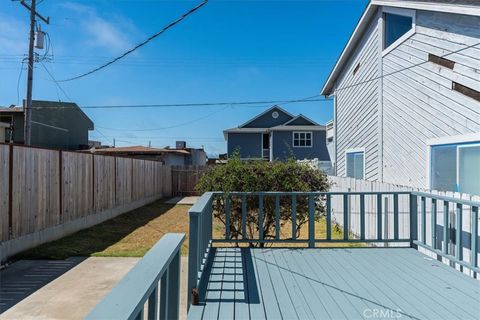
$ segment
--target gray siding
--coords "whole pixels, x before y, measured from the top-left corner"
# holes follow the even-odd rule
[[[242,127],[249,128],[269,128],[271,127],[280,125],[292,119],[292,117],[291,116],[276,108],[275,108],[263,115],[244,126]],[[279,115],[276,119],[272,117],[272,113],[276,110],[279,114]]]
[[[377,26],[378,16],[375,16],[349,62],[344,68],[335,87],[340,90],[336,92],[336,159],[337,175],[346,176],[345,159],[345,150],[355,148],[365,148],[365,173],[366,179],[374,180],[378,179],[378,114],[379,100],[378,80],[368,82],[352,87],[347,87],[379,76],[380,66],[379,34]],[[360,62],[360,67],[354,76],[353,71]]]
[[[262,158],[262,133],[228,133],[228,157],[232,156],[234,152],[238,150],[241,158]]]
[[[384,182],[427,188],[427,140],[438,137],[458,135],[480,131],[480,103],[471,98],[452,90],[452,80],[480,91],[480,45],[448,56],[447,58],[456,62],[453,70],[428,63],[383,78],[383,140]],[[383,58],[383,69],[386,74],[428,60],[429,53],[441,56],[469,45],[480,43],[480,18],[476,17],[433,12],[417,11],[417,28],[415,34]]]
[[[321,161],[328,161],[330,160],[326,146],[326,131],[313,131],[313,147],[292,147],[292,137],[293,131],[273,131],[273,160],[284,160],[293,157],[300,160],[317,158]]]

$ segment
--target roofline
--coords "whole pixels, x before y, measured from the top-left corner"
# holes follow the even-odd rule
[[[397,0],[371,0],[364,11],[342,52],[334,66],[321,90],[320,94],[326,96],[332,95],[334,84],[341,72],[344,64],[347,62],[361,37],[365,28],[368,27],[368,23],[378,7],[385,6],[411,9],[416,10],[433,11],[457,14],[480,16],[480,6],[442,3],[434,2],[436,3],[429,2]]]
[[[273,127],[268,130],[271,131],[299,131],[303,130],[318,131],[325,131],[326,127],[322,125],[301,125],[289,126],[281,125],[279,126]]]
[[[367,6],[359,20],[348,41],[341,53],[329,75],[322,89],[320,94],[326,96],[331,94],[334,83],[342,68],[344,63],[347,59],[350,54],[353,50],[357,41],[362,35],[360,31],[363,31],[370,19],[373,11],[374,11],[378,8],[372,5],[371,1]]]
[[[273,105],[275,106],[272,106],[263,112],[239,126],[239,128],[241,128],[257,119],[262,116],[264,115],[273,109],[276,108],[285,113],[293,118],[296,117],[281,107],[277,105]]]
[[[302,114],[299,114],[299,115],[288,121],[283,124],[283,125],[287,125],[295,120],[299,118],[302,118],[308,121],[313,125],[320,126],[320,124],[319,124],[306,116]]]

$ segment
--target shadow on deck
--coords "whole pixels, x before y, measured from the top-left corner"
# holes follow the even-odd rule
[[[212,264],[208,271],[208,281],[205,288],[201,288],[199,305],[191,307],[188,315],[189,319],[329,319],[400,318],[423,319],[477,319],[480,314],[480,282],[454,269],[411,248],[294,249],[283,249],[217,248]]]

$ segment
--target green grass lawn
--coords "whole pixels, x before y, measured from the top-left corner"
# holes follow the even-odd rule
[[[180,233],[185,233],[187,237],[182,248],[182,255],[188,255],[188,211],[191,206],[165,204],[163,199],[153,203],[124,214],[92,227],[78,232],[55,241],[44,244],[17,255],[15,258],[32,259],[64,259],[75,256],[120,257],[141,257],[164,235],[169,232]],[[316,239],[322,239],[326,237],[325,219],[321,219],[316,224]],[[224,238],[224,224],[215,223],[214,228],[214,238]],[[354,247],[363,245],[356,243],[341,244],[337,243],[323,243],[316,245],[322,247],[343,246]],[[281,229],[281,238],[291,237],[291,226],[287,224]],[[343,239],[343,234],[340,229],[332,227],[332,239]],[[301,230],[300,239],[308,239],[308,227],[306,224]],[[288,244],[293,247],[305,247],[305,244]]]

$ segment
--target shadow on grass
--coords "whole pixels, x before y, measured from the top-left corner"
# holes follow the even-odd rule
[[[26,251],[14,257],[15,260],[22,259],[65,259],[69,257],[82,256],[82,257],[95,256],[143,256],[148,250],[158,239],[150,239],[149,244],[142,243],[142,239],[136,243],[135,242],[122,245],[122,240],[126,238],[138,229],[143,227],[153,220],[159,217],[171,209],[174,205],[165,203],[163,199],[126,213],[89,228],[80,231],[73,234],[51,242],[47,243]],[[107,254],[101,254],[106,250],[112,246],[120,247],[118,251],[114,250]]]

